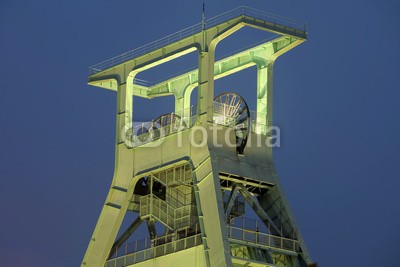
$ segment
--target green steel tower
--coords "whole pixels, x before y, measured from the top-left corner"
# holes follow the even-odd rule
[[[114,175],[110,189],[82,263],[82,267],[163,266],[294,266],[312,266],[312,262],[286,200],[274,167],[271,144],[273,77],[273,66],[276,58],[305,41],[307,37],[305,25],[247,7],[240,7],[174,34],[98,64],[90,68],[89,84],[117,92],[116,158]],[[243,97],[229,92],[214,96],[214,81],[253,66],[257,68],[256,111],[251,113]],[[274,38],[215,62],[215,51],[217,43],[244,27],[250,27],[271,33]],[[176,76],[155,84],[148,83],[135,78],[139,73],[189,53],[198,53],[198,66],[195,70]],[[135,96],[149,99],[170,95],[175,96],[175,106],[170,113],[162,115],[147,123],[133,124],[133,106]],[[129,239],[138,235],[137,230],[141,224],[147,225],[147,238],[130,243]],[[126,229],[120,229],[127,212],[137,216]],[[198,91],[197,103],[191,103],[191,94],[196,87]],[[192,104],[196,104],[197,110],[192,110]]]

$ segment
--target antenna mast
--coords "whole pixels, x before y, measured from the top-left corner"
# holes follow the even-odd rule
[[[204,32],[205,28],[205,4],[203,1],[202,10],[202,29]]]

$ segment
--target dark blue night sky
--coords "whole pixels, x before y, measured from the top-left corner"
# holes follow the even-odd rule
[[[113,173],[114,159],[116,93],[86,85],[89,66],[197,23],[201,20],[201,1],[4,1],[0,2],[0,212],[0,266],[9,267],[62,267],[79,266],[106,197]],[[276,60],[274,72],[274,122],[282,131],[282,146],[274,151],[277,170],[297,221],[313,258],[321,267],[354,266],[396,266],[399,249],[400,201],[400,121],[399,50],[400,3],[394,0],[380,1],[264,1],[225,1],[206,1],[206,16],[210,17],[241,5],[246,5],[308,23],[309,40]],[[216,82],[216,92],[235,91],[244,96],[253,110],[255,103],[256,70],[252,68]],[[136,120],[148,120],[173,109],[173,97],[133,102]],[[247,28],[219,44],[216,53],[220,56],[268,37],[265,32]],[[181,60],[145,73],[138,78],[158,80],[196,65],[197,54],[191,54]]]

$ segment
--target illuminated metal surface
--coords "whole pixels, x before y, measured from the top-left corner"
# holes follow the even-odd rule
[[[293,21],[245,7],[241,7],[208,20],[204,31],[195,26],[96,65],[90,68],[89,84],[117,91],[116,159],[114,177],[104,206],[83,260],[82,266],[153,266],[158,264],[164,266],[307,266],[311,261],[285,198],[274,168],[271,146],[243,146],[242,152],[228,145],[226,137],[235,143],[238,132],[229,131],[232,125],[226,125],[215,137],[222,145],[216,146],[202,135],[199,126],[209,135],[216,124],[216,116],[226,116],[230,114],[215,112],[214,91],[214,80],[257,65],[257,107],[254,122],[246,133],[249,138],[260,139],[265,143],[267,137],[267,127],[272,126],[272,87],[273,63],[278,57],[306,40],[307,36],[304,24],[292,26]],[[132,96],[148,98],[159,97],[172,94],[176,97],[174,112],[153,120],[147,130],[141,125],[141,134],[135,134],[133,130],[127,131],[133,120]],[[252,27],[274,33],[277,37],[264,43],[215,62],[214,56],[216,44],[243,27]],[[152,85],[134,78],[139,73],[194,51],[199,53],[198,69]],[[149,238],[142,242],[125,244],[128,239],[143,222],[147,223]],[[138,214],[136,220],[117,239],[117,234],[127,211]],[[261,219],[248,226],[249,220],[243,219],[245,201]],[[197,115],[191,110],[190,94],[198,86]],[[164,225],[165,233],[157,233],[155,223]],[[234,102],[229,108],[241,106]],[[177,137],[181,142],[177,146]],[[160,135],[161,130],[166,134]]]

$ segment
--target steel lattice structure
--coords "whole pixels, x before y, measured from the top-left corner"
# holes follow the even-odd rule
[[[304,24],[245,7],[241,7],[204,22],[206,27],[199,24],[140,48],[90,67],[89,84],[117,91],[117,124],[115,172],[108,195],[82,263],[84,267],[115,266],[235,266],[310,266],[312,262],[286,200],[272,161],[272,147],[249,145],[248,140],[259,140],[264,144],[269,137],[268,127],[272,125],[273,66],[276,58],[305,41],[308,36]],[[253,66],[257,67],[257,104],[255,117],[251,117],[246,103],[243,98],[231,92],[214,97],[214,81]],[[273,33],[274,38],[215,62],[215,51],[217,43],[244,27],[250,27]],[[153,85],[134,78],[141,72],[192,52],[198,52],[198,68]],[[136,128],[132,126],[133,117],[132,106],[133,97],[152,98],[175,95],[175,106],[172,111]],[[132,244],[125,244],[143,222],[147,224],[148,238]],[[130,212],[137,214],[136,218],[121,235],[117,236],[125,215]],[[190,94],[198,87],[197,112],[191,111]],[[258,217],[257,221],[245,217],[247,209],[252,209]],[[156,231],[155,224],[161,224],[166,229],[161,233]],[[222,129],[215,134],[211,131],[217,126]],[[217,139],[218,147],[210,136]]]

